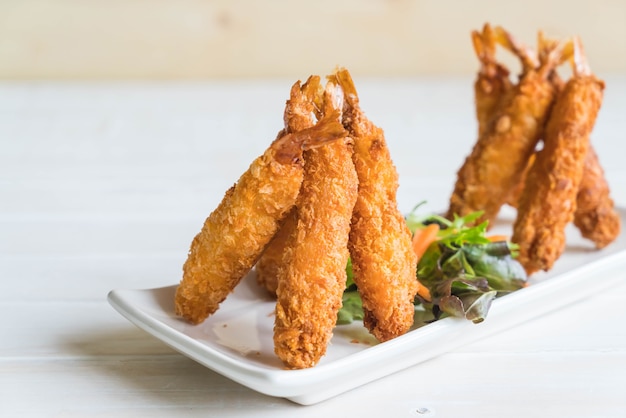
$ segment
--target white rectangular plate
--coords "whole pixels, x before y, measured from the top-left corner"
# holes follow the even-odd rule
[[[582,239],[576,228],[568,227],[568,248],[548,274],[535,274],[530,281],[531,285],[494,301],[486,321],[479,324],[457,318],[446,318],[432,323],[415,325],[407,334],[385,343],[377,343],[360,323],[337,326],[327,353],[316,367],[302,370],[285,370],[273,350],[274,301],[256,284],[254,272],[250,273],[212,316],[200,325],[191,325],[175,316],[173,304],[176,285],[162,288],[141,290],[112,290],[108,296],[109,303],[131,322],[180,352],[211,369],[247,387],[270,396],[283,397],[304,405],[316,403],[500,331],[567,305],[589,295],[590,291],[599,292],[625,279],[622,268],[626,263],[626,239],[623,234],[606,249],[596,251],[590,243]],[[493,233],[511,233],[511,216],[496,222]],[[626,213],[622,210],[620,214],[624,225]],[[593,286],[584,285],[593,276]]]

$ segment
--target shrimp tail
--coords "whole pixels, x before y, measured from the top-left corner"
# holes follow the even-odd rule
[[[331,75],[327,78],[342,87],[345,99],[344,109],[349,108],[359,108],[359,99],[355,85],[351,75],[345,68],[339,68]]]
[[[536,57],[536,54],[531,48],[516,40],[510,33],[500,26],[497,26],[494,30],[494,36],[497,42],[506,49],[518,57],[522,63],[523,68],[523,72],[526,72],[537,67],[539,63]]]
[[[475,81],[474,86],[476,116],[478,124],[478,136],[482,135],[486,130],[498,108],[512,89],[512,84],[509,77],[509,70],[502,64],[497,61],[495,56],[496,50],[496,37],[493,29],[488,23],[484,25],[482,32],[476,31],[471,32],[472,41],[476,55],[481,65]]]
[[[285,164],[301,161],[303,151],[323,146],[346,136],[346,132],[342,125],[337,119],[338,113],[324,118],[313,127],[305,129],[301,131],[287,134],[279,138],[273,143],[274,157],[278,163]]]
[[[358,97],[351,76],[347,70],[341,69],[334,74],[334,78],[345,92],[345,99],[343,122],[354,142],[354,152],[352,157],[358,178],[359,193],[354,208],[348,246],[354,270],[354,279],[363,300],[364,314],[364,324],[379,341],[389,340],[407,332],[413,322],[413,300],[417,291],[417,281],[415,275],[417,260],[412,248],[411,235],[397,205],[396,194],[398,186],[398,175],[387,147],[383,131],[369,120],[358,106]]]

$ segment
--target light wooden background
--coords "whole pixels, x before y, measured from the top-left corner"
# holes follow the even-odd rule
[[[626,0],[530,0],[514,2],[499,0],[344,0],[272,1],[232,0],[0,0],[0,79],[191,79],[225,77],[302,77],[311,73],[328,73],[337,65],[345,66],[358,75],[393,76],[468,74],[475,71],[476,65],[468,34],[486,21],[505,26],[524,42],[534,44],[537,29],[543,29],[549,36],[562,37],[576,34],[581,36],[593,67],[599,73],[626,72]]]

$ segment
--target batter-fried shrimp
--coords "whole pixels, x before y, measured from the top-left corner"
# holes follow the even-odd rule
[[[506,200],[511,190],[517,185],[526,165],[540,138],[555,95],[554,87],[548,78],[553,69],[561,62],[564,44],[559,44],[544,57],[537,69],[533,67],[533,52],[515,42],[507,32],[499,27],[495,29],[501,42],[519,56],[524,66],[524,71],[519,82],[506,97],[485,132],[480,137],[459,171],[447,214],[450,219],[455,215],[463,216],[475,211],[484,210],[484,215],[480,220],[493,220]]]
[[[610,191],[597,155],[590,141],[584,163],[583,173],[576,200],[576,210],[574,214],[574,224],[580,231],[582,236],[592,241],[598,249],[603,248],[615,240],[621,229],[621,222],[619,214],[614,210],[614,203],[610,196]],[[555,72],[551,80],[557,87],[557,91],[563,91],[565,83]],[[585,63],[580,61],[582,57],[574,57],[574,50],[570,51],[573,60],[578,60],[579,67]],[[540,42],[554,42],[546,39],[540,31]]]
[[[346,98],[343,123],[355,143],[353,158],[359,181],[359,191],[353,214],[349,245],[355,281],[363,301],[364,313],[364,324],[378,340],[385,341],[403,334],[412,326],[414,313],[413,301],[417,290],[416,269],[417,260],[411,246],[411,235],[397,206],[396,195],[398,184],[398,175],[389,154],[382,129],[374,125],[361,111],[356,90],[349,72],[343,68],[332,77],[343,87]]]
[[[574,214],[574,224],[580,231],[583,237],[592,241],[598,249],[604,248],[616,239],[621,230],[621,223],[620,216],[615,209],[613,200],[610,195],[610,190],[601,165],[591,142],[590,141],[584,163],[583,173],[576,200],[576,210]],[[527,175],[534,161],[536,154],[532,154],[528,166],[518,186],[513,190],[507,203],[517,208],[524,186]]]
[[[530,52],[521,47],[512,39],[500,30],[496,32],[487,22],[483,28],[482,32],[472,31],[471,35],[475,52],[481,64],[474,86],[476,115],[478,126],[478,136],[483,135],[502,104],[514,89],[509,76],[509,70],[501,63],[497,62],[495,55],[497,43],[506,45],[509,50],[517,51],[523,58],[523,68],[526,69],[533,60]],[[509,192],[506,202],[516,204],[523,187],[523,178],[514,189]]]
[[[346,282],[346,266],[349,255],[347,247],[352,213],[358,190],[358,180],[351,157],[352,151],[351,141],[347,138],[322,147],[307,151],[305,155],[304,177],[301,190],[296,205],[297,226],[296,231],[297,239],[287,248],[285,264],[278,280],[276,314],[274,332],[275,352],[288,368],[305,368],[314,366],[325,353],[337,320],[337,315],[342,303],[342,296]],[[343,104],[343,96],[339,87],[329,81],[324,96],[324,114],[341,109]]]
[[[582,177],[576,200],[576,210],[574,214],[574,224],[581,232],[582,236],[594,242],[598,249],[605,247],[613,241],[619,235],[621,228],[621,222],[619,214],[614,210],[614,203],[610,196],[610,190],[592,143],[590,141],[585,159]],[[535,154],[530,160],[520,183],[514,190],[508,203],[516,207],[522,192],[526,175],[534,160]],[[539,32],[538,42],[540,56],[545,55],[551,45],[555,45],[557,41],[546,38],[543,33]],[[565,83],[554,71],[549,78],[559,94],[564,90]],[[573,55],[573,51],[566,51],[565,56]]]
[[[590,145],[585,158],[583,174],[577,196],[576,203],[576,210],[574,214],[574,223],[580,231],[582,236],[594,242],[597,248],[603,248],[615,240],[621,229],[621,222],[619,214],[615,211],[614,203],[610,196],[610,191],[595,150]]]
[[[497,39],[494,30],[489,24],[485,24],[482,31],[472,31],[472,41],[475,52],[479,60],[481,65],[474,84],[476,115],[478,124],[478,130],[479,136],[485,132],[504,96],[512,90],[512,84],[509,77],[509,70],[503,65],[497,61],[495,56]]]
[[[585,60],[579,42],[576,38],[570,44],[576,58],[573,76],[566,84],[562,93],[558,96],[545,130],[544,148],[537,153],[536,161],[531,168],[519,202],[518,215],[514,224],[513,241],[519,245],[519,260],[529,274],[541,270],[549,270],[565,249],[565,226],[573,220],[577,196],[583,173],[585,156],[588,149],[589,136],[601,104],[604,83],[591,74]]]
[[[506,203],[511,206],[517,209],[519,205],[519,201],[521,197],[528,174],[535,161],[536,156],[536,152],[530,156],[517,184],[512,188],[507,199]],[[557,40],[547,38],[542,31],[538,31],[538,55],[540,61],[545,61],[548,57],[549,53],[559,45]],[[565,84],[563,80],[559,76],[555,69],[549,73],[548,78],[552,84],[555,90],[555,98],[563,91]],[[563,48],[562,62],[568,59],[572,52],[569,48]]]
[[[177,314],[194,324],[200,323],[209,315],[216,311],[219,305],[252,267],[278,228],[279,223],[294,204],[302,182],[303,174],[302,150],[314,148],[345,137],[346,133],[342,126],[332,117],[319,123],[312,128],[285,135],[274,141],[264,154],[256,159],[233,187],[228,191],[219,205],[206,220],[199,234],[193,239],[187,259],[183,267],[183,277],[175,295],[175,309]]]
[[[282,134],[297,132],[312,127],[320,115],[322,95],[323,88],[318,75],[312,75],[303,85],[297,82],[291,87],[290,97],[287,101],[284,113],[285,128]],[[267,246],[257,263],[255,268],[257,281],[260,285],[265,287],[271,295],[276,295],[277,286],[280,269],[284,264],[283,259],[289,240],[294,239],[296,228],[295,206],[285,217],[278,231]]]

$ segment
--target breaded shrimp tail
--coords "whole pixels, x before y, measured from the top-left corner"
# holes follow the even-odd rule
[[[346,96],[346,104],[344,112],[344,125],[355,143],[353,158],[359,181],[359,192],[352,219],[349,247],[354,273],[354,279],[362,298],[365,316],[364,324],[378,340],[385,341],[406,333],[413,323],[414,309],[413,301],[417,290],[416,267],[417,261],[411,245],[411,235],[397,206],[396,193],[398,186],[398,175],[390,157],[382,130],[369,121],[360,109],[356,90],[349,72],[343,68],[337,72],[334,77],[342,87]]]
[[[284,112],[285,133],[293,133],[312,127],[316,121],[316,115],[319,116],[321,105],[322,88],[319,76],[313,75],[301,86],[299,81],[293,85]],[[287,215],[283,221],[277,233],[267,246],[256,265],[256,277],[259,284],[267,289],[270,294],[275,296],[277,287],[280,270],[284,265],[283,259],[290,240],[295,239],[296,223],[295,206]]]
[[[358,179],[351,158],[352,151],[350,142],[346,139],[306,152],[303,184],[296,205],[297,226],[296,231],[297,238],[286,250],[285,264],[278,280],[276,314],[274,332],[275,352],[288,368],[305,368],[314,366],[325,353],[337,320],[337,315],[342,303],[342,296],[346,282],[346,266],[349,254],[347,248],[351,217],[358,190]],[[342,95],[339,87],[329,82],[325,94],[324,113],[339,120],[337,110],[342,108]]]
[[[340,123],[334,120],[327,120],[309,129],[285,135],[274,141],[264,154],[256,159],[238,181],[225,195],[222,201],[206,220],[199,234],[193,239],[188,257],[183,267],[183,277],[176,293],[175,300],[176,313],[192,323],[197,324],[216,311],[219,305],[252,267],[269,241],[274,236],[283,217],[294,204],[302,182],[303,174],[302,150],[320,146],[345,137],[346,133]]]
[[[519,205],[512,241],[519,245],[519,260],[529,275],[540,270],[548,271],[565,249],[565,226],[573,220],[578,192],[581,182],[590,134],[601,104],[604,83],[593,76],[586,66],[582,68],[575,68],[574,75],[566,84],[564,90],[558,97],[546,128],[544,143],[544,147],[537,155],[536,160],[529,172]],[[583,54],[580,50],[575,55]]]

